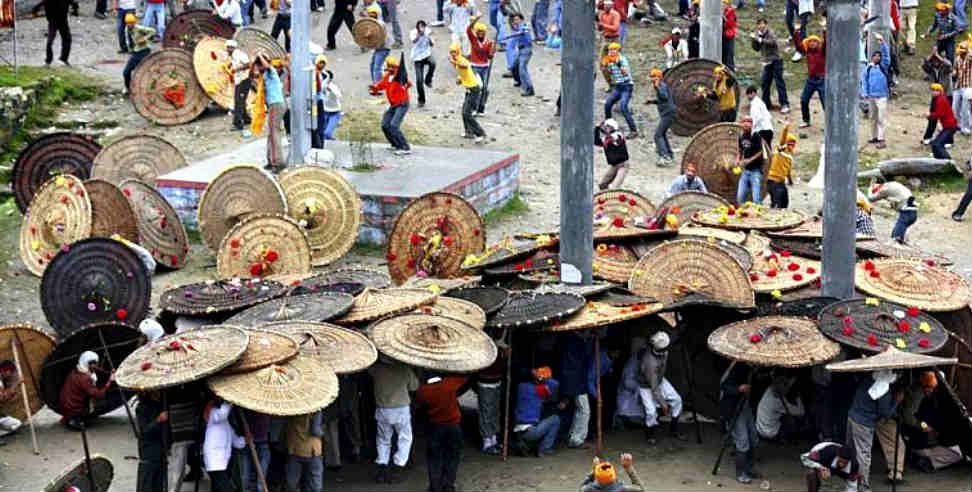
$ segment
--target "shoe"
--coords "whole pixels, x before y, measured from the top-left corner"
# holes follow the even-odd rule
[[[794,53],[795,54],[791,57],[791,61],[794,62],[799,62],[803,58],[802,54],[798,51]]]
[[[442,27],[445,25],[444,21],[438,21],[439,20],[429,23],[429,26],[432,27]]]
[[[336,50],[336,46],[327,46],[326,45],[325,50],[329,51],[333,51]]]
[[[548,450],[542,450],[538,448],[538,449],[536,453],[536,457],[539,458],[550,457],[555,456],[556,452],[552,449]]]
[[[744,484],[750,484],[752,481],[752,477],[745,473],[743,473],[736,477],[737,482]]]
[[[425,107],[425,103],[421,102],[419,103],[418,103],[417,107],[420,109]]]
[[[513,76],[512,72],[509,72],[509,71],[502,74],[502,78],[513,78]]]
[[[808,122],[804,122],[799,125],[799,128],[807,128],[811,126],[812,125]]]
[[[948,149],[952,148],[953,144],[944,144],[944,146],[947,150]]]
[[[268,17],[268,13],[266,9],[262,9],[261,11],[261,15],[263,19],[267,19]]]
[[[318,12],[323,12],[325,10],[324,7],[318,7],[314,10]]]
[[[427,81],[425,84],[427,88],[431,89],[430,90],[434,88],[432,83],[431,81]]]
[[[781,113],[785,114],[789,113],[791,109],[789,105],[784,105],[780,110]]]
[[[241,131],[245,128],[241,126],[237,126],[233,125],[231,131],[237,132],[235,131]]]
[[[461,137],[465,139],[472,139],[475,137],[472,135],[467,133],[463,133],[462,135],[461,133]]]
[[[951,215],[952,220],[957,222],[961,222],[962,220],[962,215],[956,212]]]
[[[931,139],[923,139],[922,142],[923,145],[930,145]]]
[[[878,143],[879,141],[878,139],[874,138],[867,140],[867,143],[871,144]],[[927,139],[926,142],[928,142]]]
[[[63,63],[62,64],[68,67],[72,66],[71,65],[68,60],[59,60]]]
[[[485,111],[478,111],[474,113],[474,116],[478,117],[483,116],[485,116]]]
[[[557,107],[554,116],[556,117],[560,117],[561,115],[561,108],[559,107]]]
[[[528,91],[526,91],[521,93],[522,96],[526,97],[530,97],[535,96],[535,92],[532,90]]]
[[[521,87],[522,84],[518,82],[515,82],[513,85],[513,87]]]
[[[489,455],[498,456],[502,454],[502,450],[499,444],[497,444],[489,447],[481,451],[485,454]]]
[[[479,136],[474,139],[474,143],[479,144],[480,144],[484,143],[485,139],[485,136]]]
[[[129,52],[127,49],[121,49],[117,51],[117,54],[125,54]]]
[[[249,138],[253,136],[252,132],[248,129],[244,130],[241,136],[244,138]]]
[[[637,131],[630,131],[626,137],[626,138],[630,140],[636,139],[640,136],[639,135]]]
[[[647,444],[650,446],[654,446],[657,442],[655,435],[655,427],[646,427],[644,430],[645,439]]]
[[[400,149],[393,152],[393,153],[398,156],[410,155],[412,150],[408,149]]]
[[[195,469],[191,469],[189,473],[186,474],[183,478],[183,482],[196,482],[202,478],[202,472],[197,468]]]
[[[875,147],[879,149],[883,149],[887,147],[886,143],[884,141],[880,141],[875,144]]]
[[[405,467],[400,466],[396,465],[391,465],[389,468],[389,472],[387,476],[387,484],[397,484],[403,482],[405,479],[406,472]]]
[[[388,483],[388,465],[378,465],[376,473],[375,478],[376,483],[382,484],[384,483]]]
[[[107,18],[107,15],[103,13],[97,12],[94,15],[95,18],[100,19],[102,20]]]

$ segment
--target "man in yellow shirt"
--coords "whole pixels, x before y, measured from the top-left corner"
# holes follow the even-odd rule
[[[786,184],[792,184],[791,174],[793,155],[797,141],[797,136],[790,133],[791,122],[786,121],[780,137],[779,145],[772,157],[767,179],[768,191],[770,195],[772,208],[788,208],[788,191]]]
[[[723,65],[719,65],[714,68],[714,73],[713,88],[707,93],[708,99],[718,100],[718,107],[720,114],[720,122],[735,122],[737,114],[737,107],[736,96],[734,87],[737,81],[731,78]]]
[[[461,85],[467,90],[462,108],[462,118],[465,130],[463,138],[474,138],[477,144],[485,142],[485,132],[473,116],[478,107],[482,91],[482,81],[472,68],[470,61],[461,54],[461,44],[453,43],[449,50],[449,57],[458,74],[457,85]]]

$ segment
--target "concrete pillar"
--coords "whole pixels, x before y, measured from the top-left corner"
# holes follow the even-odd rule
[[[824,224],[824,235],[822,257],[823,295],[845,299],[854,296],[856,193],[858,123],[857,112],[860,67],[857,56],[827,56],[826,61],[827,81],[825,95],[826,104],[824,196],[823,200]],[[827,9],[827,53],[845,53],[850,49],[855,50],[860,38],[859,6],[855,0],[830,0]]]
[[[562,58],[562,82],[560,224],[560,254],[562,279],[566,282],[590,284],[592,280],[593,237],[593,209],[592,198],[594,182],[593,173],[593,110],[595,51],[594,12],[588,0],[563,0],[563,31],[572,34],[563,38]]]
[[[297,1],[292,3],[291,30],[292,42],[291,46],[292,56],[290,66],[291,86],[290,119],[291,123],[290,148],[288,159],[288,164],[301,164],[311,145],[310,99],[311,95],[311,80],[313,73],[313,69],[307,70],[312,64],[309,51],[310,31],[310,12],[309,1]]]
[[[723,29],[721,0],[701,0],[700,5],[700,57],[722,63],[722,35]]]

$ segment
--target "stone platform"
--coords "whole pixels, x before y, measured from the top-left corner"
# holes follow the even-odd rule
[[[501,206],[513,198],[519,187],[519,155],[514,153],[480,148],[465,149],[413,146],[411,156],[394,156],[385,144],[370,144],[375,169],[359,171],[353,166],[351,146],[347,142],[329,141],[327,147],[334,155],[334,162],[328,165],[339,172],[352,183],[362,200],[363,218],[358,239],[361,243],[384,244],[398,214],[411,200],[430,192],[443,191],[460,194],[482,214]],[[244,163],[265,163],[265,139],[258,139],[241,146],[232,152],[212,156],[184,168],[159,177],[156,182],[157,187],[178,212],[187,228],[197,229],[196,209],[200,198],[207,185],[227,166]],[[355,152],[362,154],[360,143]]]

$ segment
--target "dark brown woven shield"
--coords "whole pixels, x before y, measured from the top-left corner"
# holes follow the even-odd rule
[[[465,300],[473,303],[477,305],[484,311],[487,316],[491,316],[500,310],[506,303],[510,295],[508,290],[498,287],[481,286],[483,287],[468,287],[456,289],[448,292],[442,295],[448,297],[452,297]]]
[[[708,59],[697,58],[685,61],[665,71],[663,80],[668,86],[675,103],[677,111],[675,120],[671,128],[676,135],[683,136],[690,136],[706,126],[719,122],[720,114],[717,101],[706,97],[704,92],[712,89],[714,80],[714,68],[721,65]],[[728,67],[723,66],[730,80],[736,80],[735,75]],[[738,83],[733,86],[736,100],[740,101],[740,92]]]
[[[869,352],[880,352],[889,346],[903,352],[929,354],[938,351],[948,341],[948,333],[939,321],[930,315],[913,308],[883,300],[868,300],[858,298],[834,303],[827,306],[819,313],[819,324],[821,331],[834,341]]]
[[[89,179],[83,183],[91,202],[92,220],[91,237],[110,237],[115,233],[137,245],[139,241],[137,219],[132,204],[119,188],[110,182],[98,179]]]
[[[484,274],[488,277],[507,277],[532,272],[559,269],[560,265],[559,256],[557,252],[546,250],[539,250],[528,258],[522,261],[485,269]]]
[[[137,325],[149,312],[151,293],[151,280],[142,262],[134,251],[120,242],[103,238],[91,238],[77,242],[62,250],[52,261],[44,273],[40,288],[41,306],[49,323],[60,336],[66,336],[80,327],[94,323],[117,321]]]
[[[63,414],[59,404],[61,389],[71,373],[77,366],[80,355],[86,351],[94,352],[99,356],[98,366],[104,370],[95,372],[98,378],[97,386],[103,387],[107,382],[113,364],[118,364],[136,350],[141,343],[142,334],[136,329],[126,324],[112,322],[88,325],[63,338],[45,360],[41,372],[41,397],[48,407],[58,414]],[[104,415],[120,407],[125,401],[112,381],[112,388],[102,398],[93,400],[93,415]],[[126,398],[132,395],[127,393]]]
[[[197,42],[205,37],[215,37],[229,39],[233,37],[235,28],[229,21],[213,14],[212,10],[198,9],[183,12],[170,19],[166,26],[163,44],[165,49],[176,48],[180,49],[190,54],[194,51]]]
[[[191,51],[172,48],[154,52],[141,61],[133,73],[131,85],[131,100],[138,113],[153,123],[166,126],[188,123],[202,114],[210,103],[210,99],[199,83],[195,75]]]
[[[55,340],[47,334],[27,324],[0,326],[0,360],[6,360],[15,361],[19,358],[23,380],[31,415],[36,414],[43,405],[40,395],[40,379],[42,365],[55,346]],[[19,388],[16,397],[4,402],[0,402],[0,414],[13,417],[23,421],[28,417]],[[14,353],[14,346],[18,348],[16,357]]]
[[[86,492],[91,490],[89,478],[93,476],[95,489],[90,492],[108,492],[113,478],[113,465],[107,457],[95,453],[91,458],[91,474],[88,470],[87,460],[83,457],[52,479],[45,488],[44,492],[64,492],[73,487]]]
[[[272,322],[297,320],[315,322],[323,322],[343,316],[352,308],[354,297],[348,294],[322,291],[310,294],[284,297],[258,304],[243,311],[226,320],[226,324],[242,326],[256,326]]]
[[[545,293],[521,292],[510,296],[506,303],[487,323],[487,328],[504,328],[508,327],[525,328],[563,319],[580,310],[587,301],[580,295],[564,293]]]
[[[46,181],[59,174],[71,174],[83,181],[90,177],[92,162],[101,150],[101,146],[90,136],[71,133],[53,133],[34,140],[19,154],[12,169],[11,182],[16,203],[22,214],[26,211],[35,193]]]
[[[776,251],[788,251],[799,256],[816,260],[820,260],[822,255],[822,247],[821,240],[806,239],[787,239],[773,238],[770,243],[771,248]]]
[[[804,317],[813,319],[817,319],[823,309],[839,300],[838,298],[830,297],[816,296],[781,302],[774,301],[770,302],[760,302],[758,306],[758,315],[763,316],[774,315]]]
[[[124,137],[110,144],[100,151],[94,159],[90,177],[105,180],[117,185],[127,179],[133,179],[148,183],[155,183],[156,178],[186,166],[187,162],[181,150],[162,138],[146,134],[138,134]]]
[[[739,154],[738,139],[743,130],[741,125],[734,123],[717,123],[704,127],[696,133],[685,149],[680,170],[683,174],[688,163],[696,163],[697,175],[702,179],[710,193],[716,194],[730,202],[735,203],[739,176],[734,171],[736,160]],[[764,143],[764,153],[763,180],[761,191],[763,198],[768,193],[766,183],[770,163],[771,149]]]
[[[286,58],[287,52],[280,46],[278,42],[265,32],[255,27],[245,27],[236,31],[232,38],[238,43],[239,50],[240,48],[248,55],[251,60],[255,60],[260,55],[266,56],[269,60]]]
[[[387,35],[384,23],[377,20],[365,17],[357,20],[352,28],[353,39],[358,46],[365,49],[375,49],[383,46]]]
[[[327,278],[327,273],[314,275],[304,274],[282,275],[269,277],[270,279],[279,282],[288,287],[289,295],[297,296],[319,292],[332,292],[343,293],[355,296],[361,293],[366,287],[363,283],[357,282],[329,282]]]
[[[369,268],[361,267],[348,267],[331,270],[322,275],[322,279],[325,284],[350,283],[363,284],[365,287],[375,289],[384,289],[391,286],[391,278],[387,273]]]
[[[754,263],[753,255],[747,249],[737,244],[724,240],[714,240],[713,244],[726,251],[743,266],[744,270],[749,271],[752,267]]]
[[[951,259],[942,255],[927,252],[915,247],[905,245],[889,240],[885,241],[881,240],[865,240],[855,242],[857,254],[860,259],[868,259],[889,257],[896,258],[918,258],[930,266],[950,266],[954,263]]]
[[[625,288],[620,287],[616,287],[596,297],[596,301],[615,307],[625,307],[640,304],[647,304],[655,302],[654,298],[636,295]]]
[[[721,196],[710,193],[706,193],[695,191],[685,191],[671,196],[665,199],[658,207],[658,209],[668,208],[670,215],[675,215],[678,219],[679,225],[684,225],[690,223],[692,217],[696,212],[722,206],[728,207],[731,203]]]
[[[267,280],[244,280],[239,282],[227,281],[209,281],[185,285],[171,289],[163,293],[160,299],[160,309],[180,315],[196,316],[201,315],[209,315],[230,312],[260,303],[281,296],[286,292],[286,288],[280,283]]]
[[[140,245],[149,251],[157,262],[164,267],[175,269],[181,268],[184,264],[189,252],[188,239],[185,229],[177,213],[162,194],[150,185],[134,180],[124,180],[120,186],[123,193],[131,202],[137,218]]]

